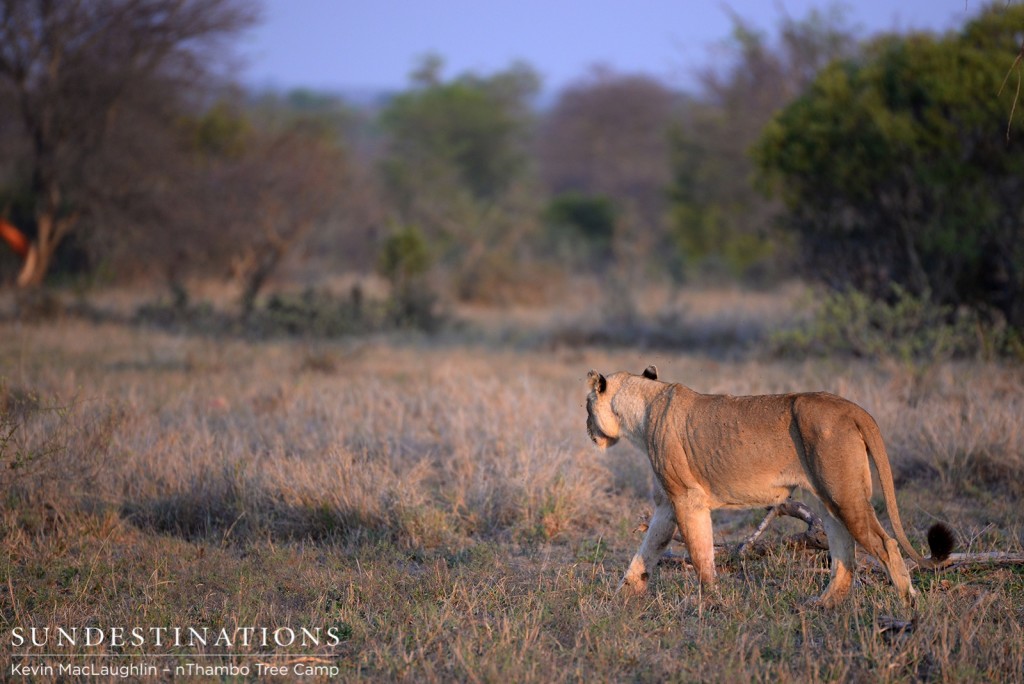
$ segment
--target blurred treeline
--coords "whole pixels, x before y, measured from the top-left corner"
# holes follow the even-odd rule
[[[1019,100],[1024,7],[997,2],[950,34],[860,36],[838,7],[799,18],[782,17],[774,31],[760,32],[736,14],[732,35],[696,74],[695,86],[684,92],[645,74],[624,74],[597,67],[561,92],[543,94],[541,75],[524,63],[490,74],[447,74],[442,57],[430,55],[414,66],[406,90],[359,105],[321,91],[253,92],[230,81],[230,42],[259,18],[256,8],[240,0],[98,0],[81,3],[0,2],[0,210],[36,247],[32,268],[5,248],[0,255],[0,277],[25,284],[163,281],[183,304],[197,279],[221,278],[235,286],[241,312],[250,313],[285,269],[313,288],[335,273],[378,274],[406,307],[415,308],[428,291],[453,300],[501,304],[539,302],[568,286],[573,275],[596,276],[613,290],[651,281],[768,284],[799,275],[884,301],[912,297],[1024,328],[1024,158]]]

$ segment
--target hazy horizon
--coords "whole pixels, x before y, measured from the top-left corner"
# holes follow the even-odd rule
[[[596,64],[618,72],[647,74],[677,88],[692,87],[694,71],[714,58],[715,49],[731,35],[730,10],[757,28],[771,34],[784,16],[802,20],[814,9],[826,13],[840,6],[848,24],[862,36],[887,31],[929,30],[942,31],[958,26],[980,9],[981,4],[950,0],[865,1],[856,5],[807,0],[789,0],[767,3],[750,0],[701,4],[651,0],[640,13],[619,3],[567,0],[554,6],[533,0],[479,4],[466,0],[444,0],[428,7],[350,0],[340,3],[329,0],[265,0],[262,22],[241,41],[242,81],[251,88],[285,90],[300,88],[350,93],[398,91],[408,86],[408,76],[423,56],[435,53],[444,59],[446,77],[470,71],[486,75],[506,68],[517,61],[525,62],[541,74],[543,91],[554,92],[586,76]]]

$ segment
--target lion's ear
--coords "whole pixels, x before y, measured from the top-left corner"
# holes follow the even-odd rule
[[[588,381],[590,389],[595,391],[599,394],[605,392],[607,388],[607,382],[605,377],[601,374],[594,370],[590,370],[588,373]]]
[[[657,380],[658,374],[656,366],[652,364],[647,367],[642,373],[643,377],[653,380]]]

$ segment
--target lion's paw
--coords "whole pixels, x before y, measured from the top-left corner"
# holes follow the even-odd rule
[[[617,588],[617,593],[628,595],[640,595],[647,592],[649,583],[649,574],[646,572],[636,575],[625,575],[620,582]]]

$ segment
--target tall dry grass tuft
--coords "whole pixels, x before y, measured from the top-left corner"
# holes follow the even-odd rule
[[[50,532],[71,512],[79,508],[101,506],[105,501],[97,484],[102,480],[109,444],[122,425],[124,414],[116,407],[89,402],[74,396],[65,398],[21,386],[14,386],[0,379],[0,491],[7,509],[18,511],[19,524],[35,532]]]

